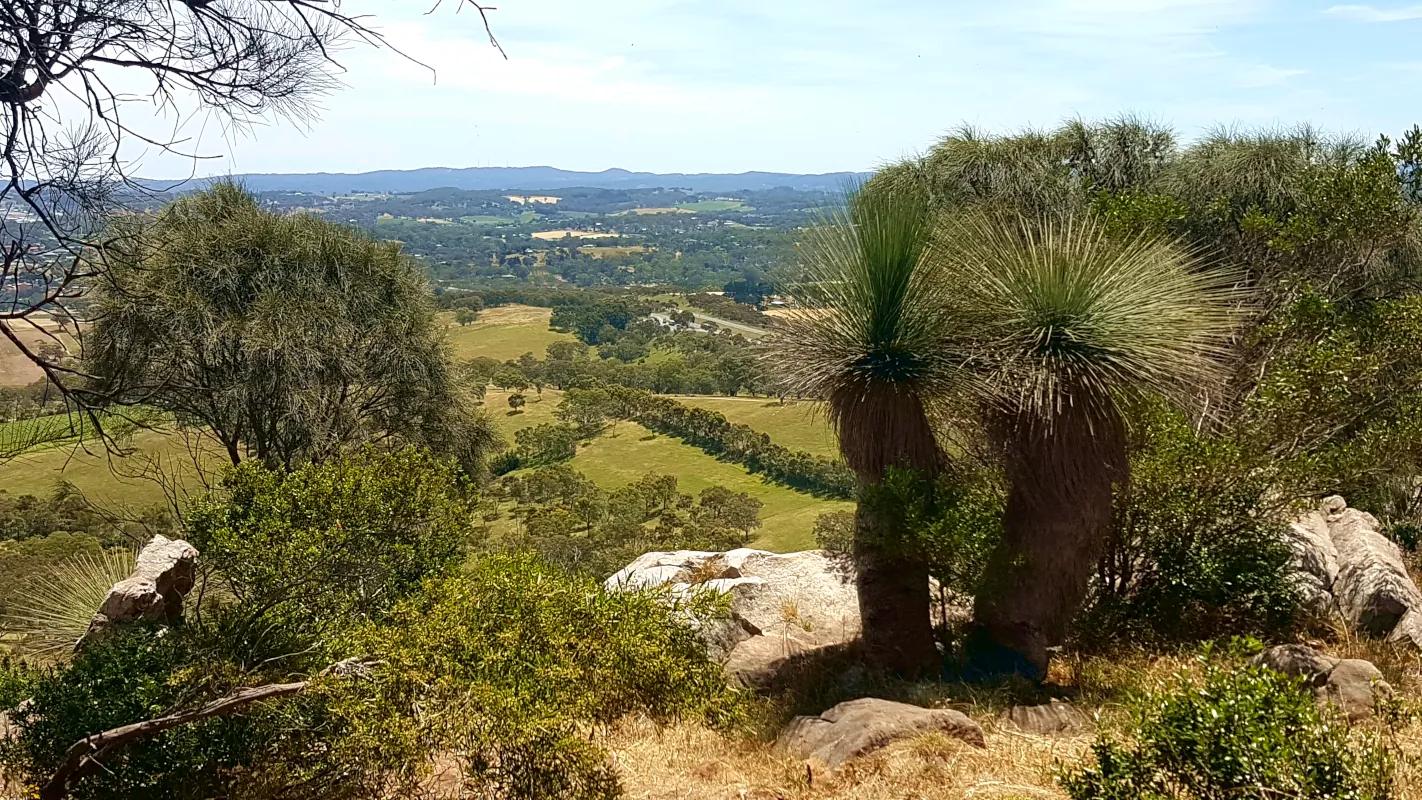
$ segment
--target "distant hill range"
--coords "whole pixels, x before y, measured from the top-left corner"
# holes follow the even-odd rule
[[[584,172],[537,166],[527,167],[427,168],[408,170],[385,170],[351,174],[335,173],[279,174],[255,173],[231,176],[255,192],[307,192],[329,195],[357,192],[410,193],[440,188],[471,190],[548,190],[572,187],[619,189],[671,188],[702,192],[727,192],[770,189],[785,187],[801,191],[838,190],[850,182],[867,178],[871,173],[796,174],[765,172],[749,172],[734,174],[662,174],[610,169],[599,172]],[[168,188],[174,181],[148,181],[155,188]]]

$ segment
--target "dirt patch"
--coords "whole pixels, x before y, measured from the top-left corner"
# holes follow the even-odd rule
[[[23,386],[42,378],[44,373],[7,338],[0,336],[0,386]],[[11,323],[18,337],[27,349],[33,352],[44,346],[60,345],[71,348],[74,344],[71,336],[59,332],[58,323],[43,321],[37,326],[24,322]]]
[[[594,239],[599,238],[615,238],[618,234],[611,232],[587,231],[568,229],[557,229],[559,230],[541,231],[531,234],[534,239],[553,240],[565,238]]]
[[[537,323],[547,324],[551,316],[551,309],[520,305],[506,305],[486,309],[480,312],[476,324],[483,326],[508,325],[519,325]]]

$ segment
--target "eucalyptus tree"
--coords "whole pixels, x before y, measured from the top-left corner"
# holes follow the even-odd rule
[[[115,399],[101,394],[71,359],[51,356],[33,342],[37,332],[57,344],[82,335],[83,293],[99,277],[104,264],[90,257],[111,213],[157,186],[136,179],[137,156],[160,154],[191,162],[201,156],[189,132],[199,126],[238,132],[274,120],[310,121],[317,107],[313,101],[338,87],[343,67],[335,58],[351,45],[390,46],[367,14],[350,13],[349,5],[318,0],[6,0],[0,4],[0,254],[0,339],[39,366],[68,400],[89,411],[92,424],[102,419],[91,411]],[[470,0],[458,0],[449,7],[470,7],[481,16],[491,9]]]
[[[772,344],[773,357],[790,393],[823,399],[844,459],[858,478],[861,494],[872,494],[894,468],[911,470],[930,480],[946,466],[937,438],[933,418],[961,372],[948,346],[955,326],[946,295],[953,290],[925,256],[934,220],[926,194],[908,180],[891,191],[882,183],[850,195],[847,206],[808,233],[801,284],[793,292],[798,304]],[[879,503],[860,502],[855,515],[853,546],[866,655],[876,665],[905,674],[921,674],[937,662],[929,615],[929,578],[926,563],[913,555],[887,510]]]
[[[311,215],[281,215],[262,209],[253,198],[232,184],[221,184],[174,202],[152,217],[130,215],[115,222],[122,230],[95,257],[107,278],[94,289],[93,326],[86,347],[86,368],[101,389],[121,402],[157,406],[212,437],[234,465],[250,457],[281,468],[329,457],[359,442],[428,445],[474,471],[496,438],[489,420],[476,409],[451,365],[424,277],[394,243],[378,243],[359,233]]]
[[[1124,239],[1112,236],[1094,219],[1033,219],[974,214],[957,218],[937,237],[931,256],[953,287],[946,312],[969,332],[968,385],[979,406],[983,429],[1001,461],[1009,487],[1001,541],[990,559],[975,602],[976,640],[972,649],[977,666],[989,672],[1017,672],[1045,678],[1050,648],[1064,640],[1068,623],[1085,596],[1094,567],[1101,558],[1111,526],[1114,488],[1129,480],[1126,428],[1130,405],[1145,396],[1158,396],[1182,406],[1198,405],[1220,378],[1233,322],[1234,280],[1231,272],[1213,267],[1174,241],[1144,236]]]

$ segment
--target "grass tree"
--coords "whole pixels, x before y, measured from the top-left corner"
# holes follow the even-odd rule
[[[954,323],[946,299],[948,287],[925,257],[933,225],[927,199],[908,182],[891,191],[880,185],[853,193],[844,209],[810,232],[803,252],[804,278],[796,292],[799,305],[771,346],[780,374],[793,394],[823,398],[844,459],[857,476],[862,492],[880,484],[892,468],[910,469],[930,478],[945,466],[932,421],[938,400],[949,395],[950,383],[962,372],[945,347]],[[927,566],[904,549],[884,510],[871,503],[861,503],[856,513],[853,543],[866,654],[878,666],[908,674],[920,673],[937,662],[930,622]]]
[[[975,659],[981,669],[1045,677],[1049,647],[1060,643],[1084,595],[1110,526],[1114,486],[1129,479],[1125,420],[1131,402],[1152,394],[1185,406],[1201,400],[1218,375],[1231,327],[1232,275],[1205,263],[1172,241],[1149,238],[1122,239],[1107,235],[1095,222],[1077,220],[1035,221],[970,215],[948,225],[935,244],[932,257],[952,285],[951,312],[972,331],[974,353],[970,361],[989,439],[1001,457],[1010,486],[1002,541],[991,558],[976,603]]]

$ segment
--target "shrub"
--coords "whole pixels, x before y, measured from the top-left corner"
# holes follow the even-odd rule
[[[249,464],[228,474],[221,494],[208,498],[190,515],[188,532],[223,591],[205,590],[185,625],[121,627],[62,664],[40,669],[7,662],[0,667],[0,709],[14,724],[14,734],[0,743],[0,767],[7,776],[42,784],[77,740],[114,727],[196,708],[242,688],[307,680],[307,688],[292,697],[246,706],[239,713],[196,721],[102,754],[102,766],[69,786],[79,800],[222,797],[261,800],[295,797],[323,800],[414,795],[436,758],[458,753],[469,784],[508,800],[608,798],[617,794],[616,776],[603,753],[587,738],[590,728],[636,712],[662,722],[684,715],[723,724],[735,721],[738,705],[681,612],[653,595],[608,593],[595,581],[571,577],[531,556],[483,559],[458,572],[475,517],[466,492],[449,469],[416,450],[391,455],[370,452],[288,473]],[[327,667],[354,659],[369,666],[327,674]]]
[[[392,712],[420,723],[397,734],[414,738],[433,751],[462,753],[468,784],[490,796],[516,798],[611,798],[619,794],[614,770],[586,734],[588,725],[604,725],[634,713],[662,723],[686,716],[725,726],[739,719],[739,696],[727,691],[722,674],[679,611],[656,594],[608,592],[593,580],[568,576],[531,556],[485,558],[463,575],[436,581],[396,610],[389,624],[366,626],[355,633],[351,650],[369,653],[384,663],[372,689],[355,683],[336,687],[363,700],[372,749],[389,747],[392,731],[386,718]]]
[[[120,548],[105,550],[86,547],[45,567],[37,569],[26,577],[17,574],[18,591],[0,621],[0,631],[17,637],[14,643],[22,652],[33,655],[59,655],[72,648],[87,631],[95,613],[116,583],[128,577],[134,569],[135,557],[131,550]],[[41,543],[56,539],[88,540],[97,546],[96,541],[84,536],[72,537],[68,534],[53,534],[40,539],[30,540],[26,544]]]
[[[1207,664],[1200,678],[1179,677],[1174,685],[1134,701],[1127,745],[1103,735],[1094,745],[1092,762],[1063,772],[1062,785],[1073,800],[1272,800],[1283,797],[1305,800],[1384,800],[1393,796],[1391,755],[1370,735],[1355,731],[1321,711],[1297,680],[1270,670],[1252,668],[1237,671]]]
[[[1117,496],[1111,544],[1100,566],[1091,601],[1075,623],[1075,637],[1086,647],[1104,647],[1123,641],[1165,644],[1215,639],[1235,635],[1276,635],[1298,622],[1301,598],[1289,575],[1290,554],[1278,518],[1285,511],[1276,500],[1281,476],[1231,440],[1197,434],[1181,417],[1151,411],[1141,425],[1141,441],[1132,454],[1132,484]]]
[[[253,626],[303,631],[314,638],[367,617],[378,616],[416,589],[427,576],[455,569],[480,532],[463,486],[452,469],[421,451],[409,449],[392,454],[367,451],[326,463],[309,465],[290,472],[269,469],[256,462],[246,462],[224,475],[219,492],[198,503],[188,514],[186,536],[201,552],[203,565],[214,570]]]
[[[896,548],[928,563],[931,576],[937,580],[943,593],[961,597],[975,595],[989,555],[1001,537],[1004,494],[993,475],[963,465],[931,485],[910,471],[893,469],[881,484],[860,501],[879,505],[897,539],[892,543]],[[853,547],[854,521],[852,511],[821,515],[814,528],[818,545],[846,565],[850,562]]]

